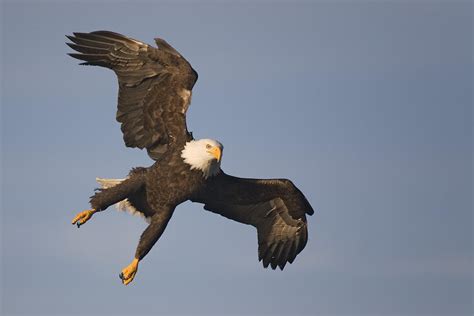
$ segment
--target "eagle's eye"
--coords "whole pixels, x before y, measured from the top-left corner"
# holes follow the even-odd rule
[[[212,146],[210,144],[206,144],[206,149],[211,149]]]

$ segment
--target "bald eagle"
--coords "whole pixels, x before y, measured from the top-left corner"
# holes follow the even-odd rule
[[[123,284],[127,285],[134,279],[139,264],[163,233],[176,207],[187,200],[203,204],[205,209],[241,223],[256,226],[258,239],[258,257],[265,267],[284,269],[287,262],[292,263],[305,246],[308,238],[306,214],[312,215],[314,211],[302,192],[288,179],[245,179],[228,175],[221,170],[223,144],[211,139],[194,139],[186,126],[186,113],[191,101],[192,89],[198,77],[197,73],[180,53],[162,39],[156,37],[157,48],[120,34],[108,31],[97,31],[89,33],[75,33],[67,37],[72,42],[66,44],[79,53],[68,54],[82,61],[81,65],[91,65],[109,68],[117,74],[119,87],[116,119],[120,123],[125,145],[147,150],[148,154],[155,162],[148,168],[141,167],[132,169],[126,179],[97,179],[103,185],[90,199],[91,209],[78,213],[71,222],[79,227],[88,221],[93,215],[117,203],[144,217],[150,223],[140,237],[133,262],[121,271],[120,276]]]

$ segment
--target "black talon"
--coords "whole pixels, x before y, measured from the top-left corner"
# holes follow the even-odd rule
[[[122,280],[124,280],[124,277],[123,272],[119,274],[119,278]]]
[[[80,228],[81,224],[80,222],[77,222],[77,228]]]

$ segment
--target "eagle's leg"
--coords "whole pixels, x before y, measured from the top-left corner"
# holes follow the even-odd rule
[[[155,215],[151,217],[151,221],[148,227],[145,229],[140,238],[140,240],[136,250],[135,257],[130,265],[129,265],[123,269],[120,275],[123,284],[127,285],[132,282],[136,274],[138,267],[139,261],[141,261],[151,249],[156,242],[161,236],[165,229],[170,219],[174,209],[170,209],[164,210],[162,209],[155,214]]]
[[[144,185],[146,169],[144,168],[135,168],[130,172],[129,177],[115,186],[105,189],[100,189],[91,197],[90,202],[92,209],[80,212],[73,218],[72,224],[77,224],[78,228],[85,223],[97,212],[104,210],[110,206],[127,198],[138,190]]]

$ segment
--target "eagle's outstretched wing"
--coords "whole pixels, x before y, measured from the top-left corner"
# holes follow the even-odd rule
[[[278,265],[282,271],[288,261],[292,263],[297,255],[302,251],[306,244],[308,236],[307,229],[306,214],[312,215],[314,211],[305,197],[301,192],[291,181],[284,179],[265,180],[236,178],[222,173],[209,179],[205,189],[196,196],[192,201],[203,203],[205,209],[239,222],[252,225],[257,228],[259,250],[259,261],[263,261],[264,268],[271,266],[274,270]]]
[[[66,36],[74,43],[66,43],[79,53],[68,54],[73,57],[85,61],[82,65],[92,65],[106,67],[112,69],[118,77],[119,89],[117,119],[121,124],[121,128],[126,146],[131,147],[146,148],[150,157],[156,160],[174,144],[181,144],[192,138],[186,127],[186,119],[185,115],[191,99],[191,91],[198,77],[196,72],[186,60],[172,47],[162,39],[155,39],[158,49],[149,45],[117,33],[106,31],[97,31],[89,33],[74,33],[74,36]]]

